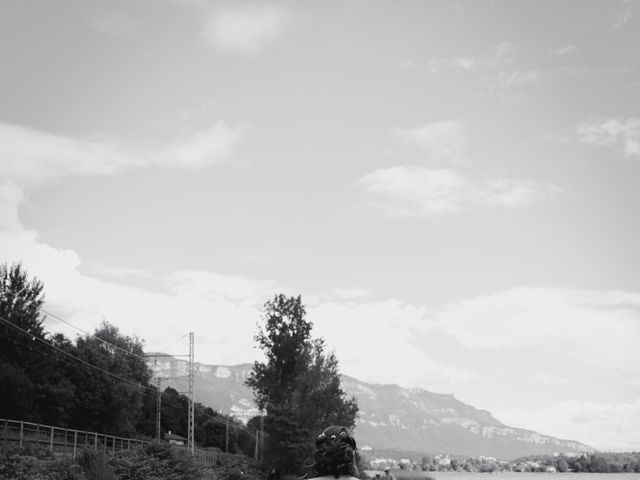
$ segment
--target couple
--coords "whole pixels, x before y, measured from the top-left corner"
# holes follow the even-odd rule
[[[316,439],[316,451],[314,455],[315,464],[314,465],[315,478],[319,478],[329,480],[341,478],[353,480],[357,480],[358,471],[356,465],[356,442],[346,427],[338,426],[332,426],[325,429]],[[394,476],[389,474],[389,468],[385,469],[385,480],[395,480]]]

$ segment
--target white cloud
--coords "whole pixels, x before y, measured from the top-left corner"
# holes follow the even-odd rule
[[[618,13],[615,23],[613,25],[613,29],[622,29],[626,26],[629,21],[632,12],[631,1],[629,0],[623,0],[621,5],[622,11]]]
[[[475,59],[466,57],[449,57],[447,58],[434,58],[429,61],[429,70],[432,72],[437,72],[443,68],[447,68],[465,70],[470,70],[482,63]]]
[[[183,270],[167,275],[165,279],[170,291],[177,295],[194,295],[198,297],[213,300],[221,299],[236,302],[247,302],[252,305],[261,305],[278,293],[288,293],[287,289],[270,280],[257,280],[237,275],[224,275],[212,272],[193,270]]]
[[[615,291],[594,291],[519,287],[488,295],[481,296],[451,305],[437,314],[436,320],[440,328],[463,346],[477,351],[507,349],[517,349],[541,346],[560,351],[584,364],[602,364],[616,372],[640,375],[640,352],[635,343],[640,336],[640,294]]]
[[[431,169],[413,166],[396,166],[373,171],[357,181],[364,191],[383,201],[376,205],[388,214],[400,216],[413,216],[447,214],[459,212],[482,206],[493,206],[511,208],[517,208],[526,206],[537,200],[558,194],[561,190],[557,187],[526,180],[518,180],[501,178],[480,180],[474,180],[455,170],[441,169]]]
[[[203,363],[226,364],[244,363],[259,358],[253,339],[261,316],[262,305],[276,293],[290,294],[287,288],[270,279],[257,279],[205,271],[184,270],[157,277],[147,273],[124,268],[102,269],[102,273],[115,274],[114,278],[104,280],[84,273],[81,261],[75,251],[53,248],[40,242],[36,234],[28,231],[14,232],[0,231],[3,261],[21,260],[28,273],[44,281],[48,310],[85,330],[91,331],[104,319],[119,327],[127,335],[137,335],[146,341],[147,350],[154,351],[172,343],[189,331],[196,331],[196,359]],[[314,304],[306,297],[308,317],[314,324],[313,336],[324,336],[330,349],[335,349],[344,372],[368,380],[402,384],[406,386],[448,384],[467,380],[475,375],[470,369],[449,366],[436,361],[412,342],[412,332],[424,327],[426,309],[394,301],[359,303],[353,299],[367,293],[359,288],[337,292],[351,297],[345,303],[322,300]],[[153,289],[123,284],[121,275],[156,281]],[[48,331],[61,331],[72,338],[79,332],[51,318],[47,322]],[[170,353],[182,354],[187,347],[185,342],[175,346]]]
[[[635,347],[640,334],[640,295],[635,293],[518,288],[459,302],[435,311],[395,300],[362,302],[357,295],[365,291],[350,289],[331,293],[347,293],[346,301],[326,301],[326,294],[319,302],[310,304],[307,295],[308,317],[314,324],[314,335],[325,337],[328,347],[335,350],[343,372],[366,381],[418,386],[437,391],[455,391],[456,386],[483,379],[484,372],[467,367],[453,366],[431,355],[427,344],[417,343],[417,338],[448,336],[460,349],[457,354],[471,365],[478,364],[485,352],[499,351],[508,358],[508,351],[540,348],[573,356],[587,371],[596,366],[604,366],[629,378],[639,378],[640,354]],[[127,268],[106,269],[102,273],[116,275],[115,280],[103,280],[84,273],[80,258],[74,251],[55,248],[41,243],[34,231],[0,231],[3,261],[22,260],[27,272],[44,280],[48,309],[89,332],[105,319],[120,327],[125,334],[136,334],[146,340],[147,350],[152,351],[173,343],[189,331],[196,331],[196,360],[203,363],[226,364],[244,363],[261,357],[253,342],[262,304],[276,292],[287,292],[286,288],[273,280],[190,270],[176,271],[160,277]],[[637,443],[639,404],[599,405],[586,402],[572,402],[544,410],[514,410],[495,412],[502,421],[560,437],[577,439],[602,448],[626,448]],[[563,385],[569,372],[557,373],[553,370],[542,370],[532,378],[546,385]],[[120,284],[123,275],[157,282],[153,289]],[[51,319],[47,328],[72,336],[78,333]],[[186,342],[174,344],[169,353],[182,354],[186,352]]]
[[[505,88],[538,82],[544,77],[544,73],[538,70],[531,70],[524,72],[515,71],[510,73],[504,72],[497,75],[497,86]]]
[[[512,409],[496,412],[496,417],[509,425],[532,429],[557,437],[567,439],[588,439],[589,445],[604,451],[636,451],[640,441],[640,398],[632,403],[604,404],[586,402],[566,401],[547,408],[539,409]]]
[[[602,120],[595,119],[588,122],[583,122],[576,127],[576,133],[579,141],[585,145],[614,148],[621,149],[627,157],[635,156],[640,157],[640,118],[634,117],[630,117],[625,119],[617,118]]]
[[[575,53],[578,49],[576,46],[572,45],[567,45],[565,46],[549,50],[552,54],[559,56],[564,56],[573,53]]]
[[[247,55],[258,53],[276,41],[290,25],[293,16],[281,7],[274,5],[243,5],[218,9],[212,13],[205,27],[203,34],[207,42],[213,47],[221,51]]]
[[[196,349],[198,361],[211,363],[230,364],[246,362],[257,358],[254,349],[253,338],[260,315],[260,306],[276,291],[286,291],[271,280],[254,280],[232,275],[227,276],[208,272],[180,271],[155,279],[157,288],[148,288],[123,284],[121,278],[105,280],[83,273],[80,257],[74,251],[54,248],[40,242],[36,234],[28,231],[14,232],[0,232],[3,261],[21,261],[28,272],[44,282],[48,310],[85,330],[91,331],[104,319],[119,327],[126,335],[134,334],[145,340],[149,350],[161,348],[190,331],[197,332]],[[51,318],[47,323],[48,331],[62,331],[72,338],[78,332]],[[141,276],[146,280],[154,276],[147,273]],[[181,348],[186,351],[186,343]]]
[[[220,121],[207,130],[195,133],[184,140],[170,144],[164,149],[158,152],[156,162],[164,166],[186,168],[199,168],[214,164],[229,158],[233,153],[237,145],[244,135],[245,127],[232,128]]]
[[[15,125],[0,124],[0,176],[5,182],[11,181],[24,188],[41,186],[62,178],[78,176],[93,176],[114,174],[131,169],[156,165],[183,168],[199,168],[221,162],[230,156],[243,134],[244,128],[230,128],[220,121],[206,131],[197,133],[185,140],[154,149],[144,149],[131,147],[118,140],[76,138],[53,134]]]
[[[569,379],[565,377],[553,374],[546,373],[538,373],[533,376],[533,381],[546,385],[565,385],[569,383]]]
[[[461,122],[455,121],[439,121],[412,128],[395,128],[391,131],[394,138],[405,144],[415,146],[425,151],[431,159],[440,160],[452,160],[458,158],[468,139],[466,128]]]
[[[398,384],[405,386],[446,385],[467,381],[477,375],[471,369],[454,367],[437,361],[430,357],[426,351],[411,342],[416,331],[420,331],[425,327],[427,310],[423,307],[409,305],[395,300],[389,301],[345,304],[326,302],[309,309],[309,319],[314,323],[314,334],[323,337],[335,351],[344,373],[365,381]]]
[[[22,228],[18,213],[19,206],[24,200],[24,193],[22,189],[14,184],[0,184],[0,230],[14,231],[18,231]]]

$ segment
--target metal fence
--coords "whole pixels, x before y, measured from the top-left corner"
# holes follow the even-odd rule
[[[84,449],[89,449],[105,453],[141,447],[153,442],[138,439],[126,438],[92,432],[62,428],[34,423],[4,419],[0,419],[0,425],[2,425],[2,433],[0,437],[0,446],[4,452],[11,445],[23,448],[34,446],[47,449],[55,454],[76,457],[78,453]],[[194,449],[194,458],[209,465],[221,465],[228,466],[239,464],[248,463],[248,458],[241,455],[227,454],[217,450],[199,449]],[[186,450],[185,446],[173,445],[171,447]]]

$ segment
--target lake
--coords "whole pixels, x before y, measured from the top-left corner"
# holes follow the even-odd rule
[[[484,477],[487,480],[640,480],[640,473],[524,473],[512,472],[490,473],[448,472],[422,472],[427,476],[431,477],[436,480],[479,480]],[[399,472],[393,472],[399,480],[402,474],[398,475]],[[416,476],[412,476],[412,480],[417,480],[421,477]]]

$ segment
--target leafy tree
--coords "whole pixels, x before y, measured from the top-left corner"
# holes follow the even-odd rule
[[[0,264],[0,382],[3,386],[3,393],[0,397],[0,414],[6,418],[15,418],[36,421],[45,421],[50,419],[42,414],[41,407],[56,401],[55,394],[52,390],[51,376],[54,372],[51,360],[51,354],[41,342],[45,338],[44,319],[40,312],[44,301],[43,284],[36,278],[30,280],[26,272],[19,263],[9,267],[5,264]]]
[[[300,297],[289,297],[279,294],[265,304],[263,316],[265,327],[261,328],[255,338],[258,345],[264,352],[266,359],[264,363],[256,361],[246,384],[253,389],[257,406],[266,413],[264,420],[265,439],[264,458],[265,468],[274,468],[285,474],[292,473],[299,474],[303,472],[304,461],[313,453],[315,435],[328,425],[336,424],[350,427],[354,426],[357,407],[354,399],[347,398],[341,388],[337,360],[334,354],[325,352],[324,340],[311,338],[312,323],[305,319],[306,313]]]
[[[145,387],[148,386],[151,374],[145,362],[142,344],[138,339],[122,335],[116,327],[105,322],[93,335],[87,335],[78,339],[76,345],[76,356],[119,378],[91,369],[85,365],[79,364],[73,369],[72,376],[77,389],[77,404],[74,422],[78,427],[121,436],[133,435],[141,418]]]
[[[560,457],[557,463],[556,467],[557,471],[563,473],[568,472],[569,468],[569,466],[565,458],[561,457]]]
[[[4,319],[23,329],[33,336],[44,338],[43,318],[40,311],[44,303],[43,284],[36,278],[29,280],[26,272],[19,263],[9,267],[5,264],[0,264],[0,316]],[[10,330],[4,330],[7,334]]]

